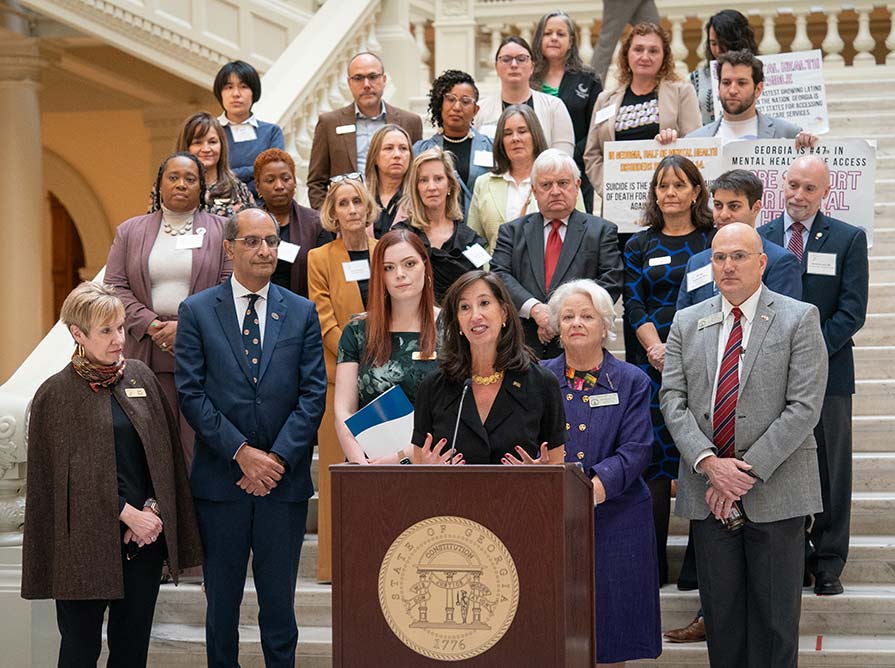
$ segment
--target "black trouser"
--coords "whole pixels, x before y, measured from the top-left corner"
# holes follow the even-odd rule
[[[659,478],[646,481],[652,497],[652,505],[657,552],[657,559],[659,575],[659,586],[664,586],[668,581],[667,545],[670,519],[670,504],[671,478]]]
[[[59,668],[95,668],[102,648],[102,629],[105,612],[109,608],[107,635],[109,650],[107,668],[138,668],[146,665],[152,623],[164,557],[164,539],[162,535],[155,543],[141,549],[136,557],[129,562],[122,553],[124,593],[123,599],[105,600],[56,600],[57,622],[62,637],[58,662]]]

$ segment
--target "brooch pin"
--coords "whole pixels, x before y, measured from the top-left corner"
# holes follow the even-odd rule
[[[762,320],[767,321],[769,320],[769,317],[766,315],[762,314],[760,317]]]
[[[279,318],[278,314],[275,312],[271,314],[271,318],[275,320],[278,320]]]
[[[815,237],[816,239],[820,239],[822,236],[822,232],[817,232]]]
[[[518,381],[514,381],[513,380],[512,385],[517,388],[521,388],[522,386],[520,382]]]

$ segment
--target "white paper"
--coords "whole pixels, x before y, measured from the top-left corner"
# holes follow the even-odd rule
[[[612,117],[616,113],[617,107],[616,105],[611,105],[601,109],[597,111],[594,117],[594,126],[598,125]]]
[[[489,168],[493,168],[493,155],[492,151],[484,150],[475,150],[473,160],[474,165],[477,166]]]
[[[336,127],[336,134],[339,135],[345,134],[352,133],[356,132],[356,124],[349,124]]]
[[[690,272],[687,275],[687,291],[691,292],[709,283],[713,280],[711,263],[701,268]]]
[[[478,269],[493,258],[480,244],[476,243],[469,246],[463,251],[463,255]]]
[[[362,280],[368,280],[371,274],[369,261],[365,259],[352,261],[342,263],[345,280],[349,282],[354,282]]]
[[[488,137],[493,141],[496,133],[496,124],[488,124],[479,128],[479,132],[484,135]]]
[[[300,246],[281,240],[281,241],[278,247],[278,259],[284,260],[286,262],[293,263],[298,255],[300,248]]]
[[[234,142],[240,143],[241,142],[256,140],[257,136],[253,125],[247,124],[231,125],[230,126]]]
[[[178,235],[176,242],[176,249],[181,250],[200,248],[202,248],[204,234],[189,234],[185,235]]]
[[[667,265],[671,263],[671,256],[662,256],[650,258],[648,263],[650,267],[660,266]]]
[[[836,276],[836,253],[808,252],[806,273],[812,274],[832,276]]]

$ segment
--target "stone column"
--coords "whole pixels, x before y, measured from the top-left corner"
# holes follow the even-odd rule
[[[449,68],[462,70],[476,76],[476,37],[477,33],[473,0],[436,0],[436,10],[434,23],[435,41],[434,71],[436,75]]]
[[[3,238],[0,248],[0,280],[4,286],[0,293],[0,351],[0,382],[4,382],[15,371],[45,334],[51,322],[50,234],[48,224],[48,205],[43,180],[39,95],[42,61],[39,54],[38,40],[22,37],[0,43],[0,134],[0,161],[7,173],[0,180],[0,200],[4,207],[0,228]]]
[[[380,54],[383,59],[388,78],[387,101],[405,109],[409,107],[411,98],[415,97],[420,89],[419,79],[420,75],[419,68],[420,57],[416,41],[409,28],[411,23],[409,0],[383,0],[376,24],[376,37],[381,47]]]

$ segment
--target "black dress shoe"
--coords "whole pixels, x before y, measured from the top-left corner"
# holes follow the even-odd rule
[[[838,576],[828,572],[821,571],[815,575],[815,580],[814,591],[816,595],[826,596],[842,594],[844,590],[842,585]]]
[[[811,572],[806,568],[803,577],[803,588],[810,588],[813,584],[813,577]]]

